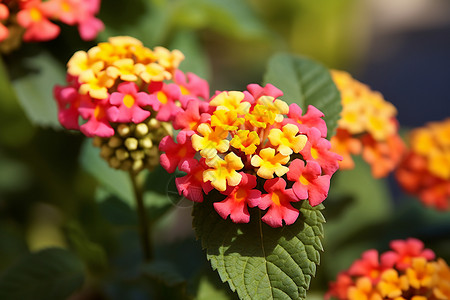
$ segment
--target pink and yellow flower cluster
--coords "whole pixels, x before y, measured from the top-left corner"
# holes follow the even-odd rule
[[[99,12],[100,6],[100,0],[50,0],[46,1],[36,0],[0,0],[0,42],[12,37],[10,28],[15,30],[18,26],[23,30],[23,40],[27,42],[36,41],[46,41],[54,39],[60,34],[60,27],[50,20],[58,21],[71,26],[77,26],[81,37],[85,40],[91,40],[95,38],[99,31],[103,30],[104,24],[95,15]]]
[[[184,57],[180,51],[176,50],[170,51],[162,47],[157,47],[152,50],[143,46],[140,41],[131,37],[124,36],[110,38],[108,42],[100,43],[87,51],[77,51],[68,62],[67,86],[55,86],[54,93],[59,109],[58,117],[60,122],[65,128],[79,130],[89,137],[110,137],[116,133],[112,125],[120,123],[138,123],[142,122],[151,116],[160,121],[172,121],[174,116],[182,112],[189,99],[199,97],[209,98],[209,88],[207,83],[193,74],[188,74],[187,78],[178,68]],[[79,121],[80,117],[85,121],[80,125]]]
[[[405,240],[395,240],[390,243],[391,250],[380,254],[374,248],[363,253],[361,259],[356,260],[349,269],[338,274],[337,281],[330,284],[330,288],[324,299],[355,300],[380,300],[384,299],[403,300],[450,300],[450,269],[446,262],[442,259],[435,260],[435,253],[429,249],[425,249],[422,242],[413,238]]]
[[[175,118],[174,127],[181,130],[176,138],[176,142],[170,137],[165,137],[160,144],[160,150],[164,152],[161,157],[161,165],[169,172],[174,172],[176,168],[188,174],[175,180],[180,194],[195,202],[202,202],[213,189],[220,193],[219,200],[213,204],[216,211],[225,219],[229,216],[232,221],[238,223],[247,223],[251,218],[247,207],[257,207],[262,210],[267,210],[261,220],[273,227],[292,224],[298,219],[299,211],[291,204],[307,199],[312,206],[318,205],[327,197],[331,176],[339,168],[338,161],[342,158],[330,150],[331,144],[326,138],[327,128],[321,112],[313,106],[309,106],[305,115],[297,104],[289,104],[277,98],[282,96],[282,91],[269,84],[264,87],[251,83],[244,92],[236,91],[217,92],[208,102],[191,99],[187,104],[187,108]]]
[[[450,207],[450,119],[438,122],[432,122],[423,127],[415,129],[410,134],[410,148],[406,156],[400,165],[396,172],[396,177],[399,183],[406,191],[419,197],[426,205],[435,207],[442,210],[448,210]]]
[[[395,107],[390,103],[386,101],[380,93],[372,91],[369,87],[354,79],[347,72],[332,70],[331,72],[333,79],[341,94],[342,110],[341,117],[338,123],[337,133],[331,140],[333,150],[342,155],[344,159],[340,163],[341,169],[351,169],[355,166],[351,155],[358,155],[362,153],[362,158],[371,165],[372,171],[372,175],[376,178],[387,176],[389,172],[393,171],[400,161],[405,148],[403,143],[397,132],[398,126],[397,121],[395,117],[397,112]]]

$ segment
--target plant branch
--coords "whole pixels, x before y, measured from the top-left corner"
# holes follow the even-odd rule
[[[150,236],[150,226],[148,220],[143,198],[143,190],[142,185],[138,181],[136,172],[130,171],[130,176],[132,183],[136,202],[137,206],[136,208],[138,216],[138,220],[140,235],[141,243],[144,259],[147,262],[151,261],[152,257],[153,257],[151,241]]]

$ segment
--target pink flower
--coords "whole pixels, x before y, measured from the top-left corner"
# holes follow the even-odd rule
[[[180,100],[185,107],[186,103],[193,97],[201,98],[204,100],[209,100],[209,85],[207,81],[201,78],[194,74],[189,72],[185,74],[180,70],[176,70],[174,77],[174,82],[180,86],[182,95]],[[205,105],[206,108],[208,106],[208,102],[204,101],[199,102]]]
[[[149,89],[150,95],[152,102],[159,101],[160,105],[156,118],[161,121],[168,121],[173,120],[176,115],[183,112],[183,109],[175,103],[181,98],[181,91],[178,85],[172,83],[168,84],[164,84],[156,82],[149,85]]]
[[[296,104],[294,103],[289,106],[289,110],[288,117],[292,119],[299,128],[301,132],[307,132],[309,128],[316,127],[320,132],[322,137],[327,137],[327,127],[325,121],[321,118],[325,115],[319,110],[312,105],[308,105],[308,108],[306,114],[302,116],[302,109]]]
[[[321,137],[321,134],[319,130],[315,128],[310,128],[309,132],[307,133],[308,139],[304,148],[300,152],[305,160],[313,160],[319,163],[322,170],[322,174],[327,175],[331,175],[335,173],[339,167],[338,161],[342,160],[341,156],[331,151],[330,152],[331,144],[327,139]]]
[[[84,40],[92,40],[97,36],[98,32],[104,29],[104,24],[98,19],[93,16],[98,13],[100,5],[100,0],[51,0],[43,3],[42,6],[45,7],[47,13],[53,18],[57,19],[66,24],[70,25],[74,25],[78,24],[80,35]]]
[[[1,3],[0,4],[0,21],[6,20],[9,16],[9,10],[8,8],[5,4]],[[6,39],[9,35],[9,31],[7,27],[1,23],[0,24],[0,42]]]
[[[206,113],[200,113],[200,106],[202,102],[196,99],[192,99],[188,101],[185,110],[179,113],[176,117],[173,123],[174,129],[181,129],[190,131],[194,132],[197,128],[200,123],[204,123],[210,120],[211,116]]]
[[[325,294],[324,298],[325,300],[329,300],[331,297],[335,297],[341,300],[346,300],[347,298],[348,289],[352,286],[354,285],[354,283],[351,277],[345,272],[340,272],[337,276],[337,278],[336,282],[331,282],[329,285],[329,289],[327,293]]]
[[[390,246],[394,251],[387,251],[385,254],[389,260],[396,264],[396,267],[400,270],[405,270],[411,266],[412,259],[418,257],[422,257],[428,260],[432,260],[436,257],[433,251],[429,249],[424,249],[424,245],[422,241],[414,238],[409,238],[406,240],[395,240],[391,241]]]
[[[78,30],[80,35],[83,40],[88,41],[95,39],[99,32],[103,30],[104,30],[104,23],[99,19],[92,16],[92,17],[84,19],[80,22],[78,26]]]
[[[214,205],[215,210],[225,219],[229,216],[234,223],[247,223],[250,221],[250,217],[247,206],[254,207],[258,205],[261,198],[261,191],[254,189],[256,186],[256,176],[241,172],[242,178],[240,182],[237,186],[228,188],[223,194],[228,195],[226,199],[220,202],[215,202]]]
[[[119,92],[115,92],[110,95],[109,101],[112,106],[107,111],[108,117],[113,122],[130,122],[139,123],[150,117],[150,111],[142,109],[146,106],[159,106],[159,103],[149,97],[151,96],[144,92],[138,92],[138,86],[133,82],[124,82],[119,84],[117,89]]]
[[[46,41],[51,40],[55,38],[59,35],[60,31],[59,27],[48,20],[49,15],[45,8],[41,2],[41,0],[29,0],[31,1],[22,2],[22,10],[19,11],[17,15],[17,20],[18,24],[26,29],[26,30],[23,36],[23,40],[28,42],[31,41]]]
[[[349,269],[348,274],[355,276],[365,276],[369,278],[375,285],[379,281],[381,274],[384,270],[392,268],[393,266],[392,262],[383,254],[381,257],[381,265],[378,258],[378,250],[372,249],[364,252],[361,259],[357,260],[353,263]]]
[[[249,102],[253,104],[261,97],[264,96],[269,96],[275,98],[275,99],[282,96],[283,92],[271,84],[268,84],[264,87],[261,86],[257,84],[251,84],[247,85],[247,91],[243,92],[246,96],[244,99]]]
[[[202,202],[203,200],[204,194],[208,194],[213,188],[209,182],[203,182],[203,172],[207,169],[207,165],[206,167],[203,158],[201,162],[195,161],[190,161],[181,165],[180,170],[181,171],[188,173],[186,176],[180,177],[175,179],[175,181],[179,194],[194,202]]]
[[[58,118],[62,126],[67,129],[71,129],[78,130],[79,128],[78,120],[79,116],[78,108],[79,108],[81,99],[86,99],[86,101],[89,101],[87,96],[78,94],[78,90],[71,86],[64,87],[60,86],[55,86],[53,93],[58,105]]]
[[[300,199],[307,199],[312,206],[315,206],[323,202],[327,198],[330,184],[330,175],[321,175],[321,169],[319,164],[314,161],[307,161],[306,167],[304,162],[300,159],[296,159],[289,165],[289,171],[287,174],[288,179],[294,182],[292,189],[297,197]]]
[[[114,130],[109,123],[106,111],[108,106],[108,98],[100,100],[94,100],[95,102],[90,101],[89,103],[85,102],[82,102],[79,111],[80,114],[83,119],[89,119],[86,123],[80,126],[80,131],[88,137],[98,136],[101,137],[109,137],[114,135]]]
[[[165,136],[161,141],[159,146],[159,150],[166,152],[160,155],[160,160],[161,166],[163,166],[169,173],[173,173],[177,166],[182,170],[182,164],[188,160],[193,159],[196,152],[193,148],[191,140],[191,135],[185,131],[181,131],[177,136],[177,143],[174,142],[171,136]]]
[[[283,224],[283,219],[287,225],[293,224],[296,221],[300,211],[291,206],[290,202],[298,202],[299,200],[291,189],[286,189],[286,183],[284,179],[278,177],[266,181],[263,188],[269,193],[261,195],[261,200],[258,207],[263,210],[268,209],[267,213],[262,218],[263,221],[272,227],[281,227]]]

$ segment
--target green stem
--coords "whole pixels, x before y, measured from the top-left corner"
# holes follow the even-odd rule
[[[139,226],[141,243],[144,259],[147,262],[151,261],[152,257],[153,257],[151,241],[150,236],[150,227],[147,216],[143,199],[143,192],[142,185],[138,183],[137,174],[131,171],[130,170],[130,175],[132,183],[136,201]]]

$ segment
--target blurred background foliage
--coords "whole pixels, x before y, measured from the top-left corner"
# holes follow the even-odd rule
[[[187,56],[180,69],[193,72],[209,80],[212,93],[216,90],[244,89],[248,83],[261,83],[269,57],[278,52],[291,52],[311,57],[329,67],[350,71],[354,76],[379,91],[398,108],[400,125],[405,129],[423,125],[427,121],[444,119],[450,110],[448,104],[450,69],[450,5],[447,0],[278,0],[129,0],[103,0],[99,16],[107,27],[94,42],[83,42],[74,28],[62,25],[62,33],[54,42],[25,44],[13,53],[2,55],[0,68],[0,276],[14,265],[25,269],[24,258],[34,261],[31,252],[51,246],[68,248],[75,256],[49,251],[39,255],[61,259],[75,274],[84,273],[84,288],[70,299],[148,299],[148,295],[156,299],[161,297],[181,299],[187,294],[200,299],[232,299],[236,298],[210,268],[191,228],[191,204],[178,198],[172,177],[160,170],[144,174],[148,191],[145,196],[153,227],[157,261],[153,264],[142,266],[130,185],[125,174],[109,169],[88,140],[80,135],[63,130],[58,123],[52,89],[55,84],[63,84],[65,79],[65,64],[75,51],[87,49],[111,36],[130,35],[140,39],[148,48],[160,45],[181,50]],[[353,171],[339,172],[333,180],[329,199],[324,203],[326,207],[325,249],[316,279],[312,281],[311,299],[319,299],[330,281],[368,248],[387,249],[389,240],[413,236],[421,239],[440,256],[450,262],[450,214],[423,207],[417,200],[403,194],[392,179],[373,180],[366,164],[358,160]],[[47,280],[44,276],[25,278],[24,285],[38,280]],[[55,266],[49,266],[49,271],[64,272]],[[155,282],[164,282],[163,287],[156,288]]]

